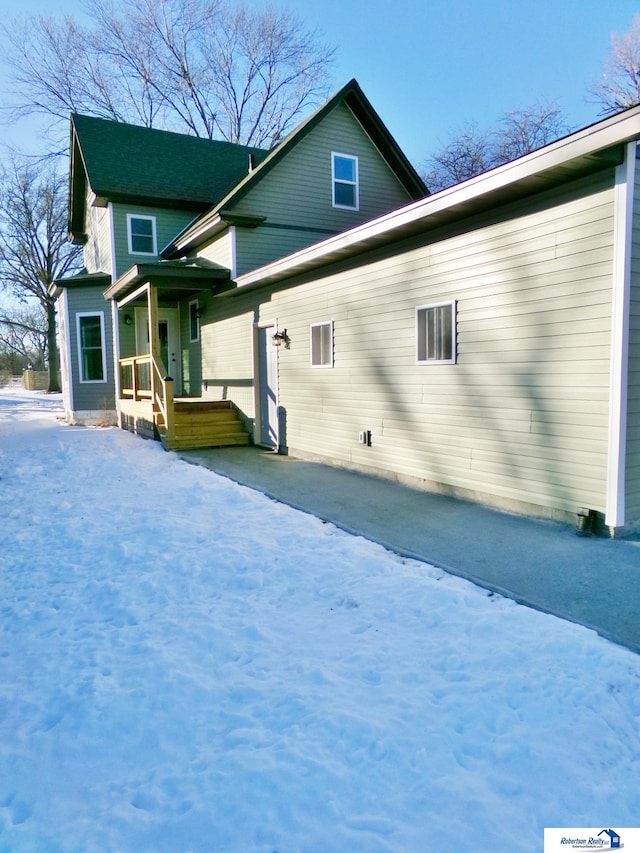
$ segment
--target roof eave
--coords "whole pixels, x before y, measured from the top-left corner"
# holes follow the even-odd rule
[[[542,183],[546,177],[549,186],[561,183],[560,174],[564,168],[573,162],[584,174],[619,165],[621,146],[640,137],[640,105],[575,133],[534,152],[467,181],[410,204],[239,277],[237,281],[239,292],[248,287],[264,286],[352,256],[427,227],[435,228],[456,218],[466,218],[488,208],[515,198],[519,187],[524,194],[537,179]]]

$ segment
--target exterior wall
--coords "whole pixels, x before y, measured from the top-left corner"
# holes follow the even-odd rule
[[[115,409],[114,390],[114,365],[111,308],[104,298],[101,287],[76,287],[66,289],[67,319],[65,334],[68,340],[67,355],[72,386],[73,408],[67,412],[67,417],[79,422],[103,418]],[[77,326],[77,313],[102,313],[104,320],[104,363],[106,382],[81,382],[80,377]]]
[[[637,526],[640,526],[640,162],[637,161],[633,219],[633,233],[631,274],[632,278],[631,291],[629,331],[630,336],[629,347],[628,397],[627,429],[626,500],[627,519],[637,519]]]
[[[297,145],[233,208],[233,213],[267,216],[267,224],[256,229],[238,229],[238,276],[250,270],[407,203],[410,198],[364,130],[344,104],[340,104]],[[359,167],[359,209],[352,211],[332,207],[332,152],[357,156]]]
[[[502,211],[491,220],[468,222],[460,230],[428,235],[361,260],[354,268],[257,296],[221,297],[215,300],[218,323],[203,334],[204,375],[214,377],[235,401],[237,394],[253,415],[253,397],[240,383],[254,376],[247,336],[253,324],[275,318],[291,339],[290,349],[279,349],[279,405],[285,419],[287,444],[291,454],[315,456],[504,507],[551,516],[573,516],[582,505],[604,513],[606,503],[613,237],[613,173],[607,172]],[[456,300],[458,351],[457,364],[416,364],[416,307]],[[334,320],[334,368],[310,368],[310,324]],[[372,430],[371,447],[358,443],[362,430]]]
[[[255,305],[255,299],[248,294],[233,298],[211,300],[210,308],[206,307],[206,314],[201,330],[203,398],[213,400],[230,400],[237,406],[247,423],[251,424],[255,415],[254,394],[252,333],[254,320],[261,310]],[[215,318],[215,322],[209,322],[210,318]]]
[[[115,246],[115,272],[114,279],[122,275],[134,264],[152,262],[157,259],[159,254],[175,237],[188,224],[195,218],[195,212],[131,205],[113,204],[112,209],[114,238]],[[143,254],[129,253],[127,223],[127,214],[138,214],[142,216],[156,216],[157,256]]]
[[[231,270],[233,266],[233,254],[232,235],[230,229],[228,229],[208,245],[197,253],[199,258],[200,257],[218,264]]]
[[[181,302],[179,306],[179,329],[182,375],[182,394],[186,396],[199,397],[202,393],[201,332],[200,327],[198,331],[197,340],[191,341],[190,306],[192,302],[196,303],[199,309],[206,311],[206,307],[210,302],[210,298],[205,291]]]
[[[112,273],[111,241],[111,231],[109,209],[99,207],[91,207],[87,200],[86,211],[87,221],[85,225],[87,236],[87,242],[84,247],[84,263],[88,273],[101,272]]]

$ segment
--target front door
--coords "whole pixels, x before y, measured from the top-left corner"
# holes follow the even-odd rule
[[[160,352],[162,360],[169,376],[174,379],[174,392],[178,394],[182,392],[182,380],[179,354],[178,315],[177,309],[167,308],[159,308],[158,332],[160,341]],[[136,345],[138,354],[147,354],[149,350],[148,312],[145,308],[136,309]]]
[[[259,443],[268,447],[277,447],[279,442],[277,388],[277,350],[273,342],[273,336],[276,330],[274,326],[258,328],[259,376],[260,437]]]

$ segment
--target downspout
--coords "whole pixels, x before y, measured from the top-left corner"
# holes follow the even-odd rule
[[[628,390],[629,319],[631,287],[631,262],[633,227],[633,211],[636,165],[636,141],[627,143],[624,162],[616,169],[614,197],[614,239],[610,384],[607,487],[605,523],[612,531],[624,527],[626,514],[625,498],[626,482],[626,450]]]

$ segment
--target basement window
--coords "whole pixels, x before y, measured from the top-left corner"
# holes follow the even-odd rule
[[[333,321],[330,321],[322,323],[310,325],[311,351],[311,367],[328,368],[333,367]]]
[[[130,254],[139,254],[153,256],[157,255],[156,230],[156,217],[136,214],[127,214],[128,250]]]
[[[456,363],[456,302],[420,307],[416,310],[417,329],[417,364],[437,364]]]

